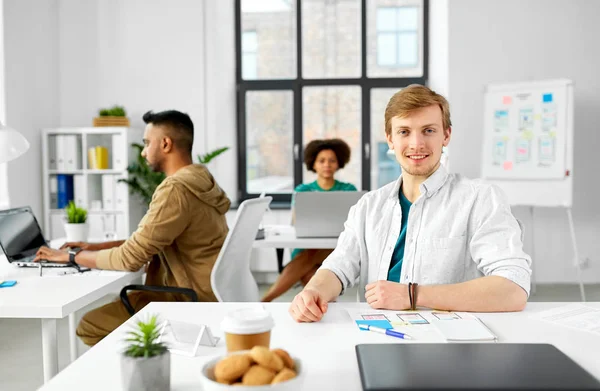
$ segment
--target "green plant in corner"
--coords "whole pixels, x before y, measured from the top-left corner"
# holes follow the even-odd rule
[[[73,201],[70,201],[65,209],[67,216],[67,222],[70,224],[82,224],[86,222],[87,218],[87,210],[83,208],[77,207]]]
[[[166,352],[168,347],[163,343],[157,341],[160,335],[160,327],[156,315],[151,315],[146,321],[138,320],[134,329],[128,332],[126,340],[129,344],[123,353],[126,356],[134,358],[148,358],[158,356]]]
[[[207,164],[213,159],[223,153],[229,149],[229,147],[222,147],[203,155],[197,155],[198,161],[203,164]]]

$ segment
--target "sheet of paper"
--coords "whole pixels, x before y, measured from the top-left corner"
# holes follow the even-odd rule
[[[595,308],[579,304],[571,304],[532,314],[532,317],[559,325],[595,333],[600,334],[600,309]]]
[[[433,323],[440,320],[449,321],[460,319],[478,319],[471,315],[466,313],[434,311],[395,311],[368,309],[360,310],[348,309],[347,311],[351,319],[357,324],[367,324],[383,328],[392,329],[408,334],[417,342],[446,342],[445,338]]]

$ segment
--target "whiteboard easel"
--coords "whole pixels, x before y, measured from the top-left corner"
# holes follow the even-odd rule
[[[581,268],[572,214],[573,164],[573,148],[574,130],[573,126],[574,100],[572,81],[565,79],[552,80],[487,85],[484,96],[484,129],[482,177],[488,182],[499,186],[507,195],[510,205],[529,207],[534,227],[534,207],[560,207],[566,210],[574,254],[574,263],[577,273],[582,301],[586,301],[582,279]],[[534,257],[534,248],[532,239],[532,260]]]

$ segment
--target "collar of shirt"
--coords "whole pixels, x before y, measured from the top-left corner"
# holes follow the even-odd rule
[[[443,186],[446,181],[448,177],[448,173],[445,167],[441,163],[437,170],[420,185],[420,192],[428,198],[434,194]],[[399,193],[402,182],[402,175],[400,175],[395,185],[390,192],[388,198],[392,199],[393,201],[398,202],[399,200]]]

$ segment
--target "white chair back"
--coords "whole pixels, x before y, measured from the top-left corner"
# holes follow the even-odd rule
[[[260,223],[273,197],[268,196],[244,201],[239,206],[234,223],[230,229],[211,273],[211,284],[214,294],[220,302],[256,302],[260,301],[258,286],[250,270],[250,260],[252,248]]]

